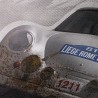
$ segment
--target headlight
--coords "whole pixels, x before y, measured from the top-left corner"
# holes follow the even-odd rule
[[[28,48],[32,45],[33,39],[33,38],[30,32],[25,30],[17,30],[13,32],[9,39],[9,40],[8,44],[10,49],[14,51],[22,51]]]

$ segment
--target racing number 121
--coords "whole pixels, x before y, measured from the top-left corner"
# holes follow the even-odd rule
[[[69,90],[67,89],[72,90],[74,90],[76,92],[79,90],[80,86],[80,84],[75,82],[71,82],[68,80],[59,80],[58,83],[58,88],[65,89]]]

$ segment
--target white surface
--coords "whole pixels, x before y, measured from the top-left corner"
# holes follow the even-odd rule
[[[26,24],[28,25],[32,25],[33,28],[35,25],[31,23],[36,23],[40,25],[47,26],[51,26],[55,24],[57,22],[64,17],[65,20],[66,16],[65,16],[70,10],[74,9],[75,6],[85,1],[97,2],[96,4],[95,2],[96,6],[98,2],[98,0],[0,0],[0,30],[2,30],[1,33],[0,40],[9,32],[14,28],[18,26]],[[42,29],[41,30],[36,33],[35,31],[34,34],[36,34],[36,38],[40,37],[40,38],[36,40],[37,44],[35,44],[34,49],[32,50],[32,54],[33,52],[37,54],[37,53],[41,55],[42,57],[44,54],[44,49],[43,45],[44,44],[47,39],[45,37],[49,38],[47,37],[51,37],[50,36],[50,31],[47,36],[44,34],[48,33],[45,31],[46,32],[41,31]],[[12,65],[12,61],[10,59],[11,57],[9,56],[8,60],[9,61],[10,61],[9,64],[11,63]],[[18,55],[15,54],[15,56],[13,54],[13,58],[17,59],[18,58],[14,58]],[[44,37],[38,35],[44,35],[46,36]],[[4,55],[4,57],[5,59],[7,55]],[[25,24],[25,21],[29,21],[28,23],[26,22]],[[22,21],[20,22],[17,23],[17,21]],[[16,22],[16,25],[15,23],[14,23],[12,22]],[[54,34],[54,32],[51,32],[52,33]],[[39,43],[43,43],[43,44],[41,44]],[[57,25],[59,24],[58,22]],[[92,6],[94,6],[93,4]],[[7,62],[3,62],[5,63]],[[8,61],[7,63],[8,65]],[[89,4],[88,5],[89,7]],[[9,25],[10,24],[12,25]],[[7,26],[8,25],[10,26]],[[5,71],[6,73],[6,70]]]
[[[53,25],[59,20],[72,9],[77,5],[85,1],[89,1],[98,2],[98,0],[0,0],[0,30],[2,29],[9,24],[13,22],[20,21],[28,21],[39,24],[45,26],[51,26]]]

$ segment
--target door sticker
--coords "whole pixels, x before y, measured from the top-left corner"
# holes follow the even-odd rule
[[[89,46],[79,45],[73,45],[65,44],[61,50],[60,49],[60,53],[70,55],[75,56],[89,60],[96,62],[98,62],[98,48],[93,47]]]

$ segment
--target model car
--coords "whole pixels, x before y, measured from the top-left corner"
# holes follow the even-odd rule
[[[1,30],[0,34],[0,81],[1,85],[5,85],[11,88],[15,88],[19,90],[29,92],[45,98],[97,98],[98,96],[98,66],[98,47],[97,43],[98,39],[98,18],[97,20],[98,12],[98,3],[97,1],[91,2],[86,1],[84,2],[76,5],[72,4],[74,5],[72,9],[62,16],[64,17],[54,23],[52,26],[44,26],[34,23],[31,21],[25,21],[25,19],[22,21],[17,21],[10,23]],[[51,5],[46,8],[51,8],[55,7]],[[45,25],[45,21],[41,23]],[[36,4],[37,6],[38,8],[38,4]],[[51,23],[53,22],[49,22],[47,23]],[[35,21],[37,21],[36,18]]]

